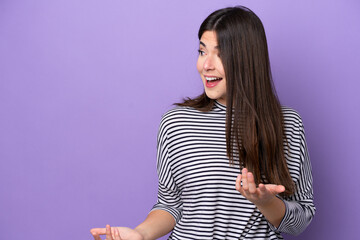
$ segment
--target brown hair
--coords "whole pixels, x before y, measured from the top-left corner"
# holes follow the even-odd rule
[[[276,94],[272,79],[266,38],[264,28],[260,20],[252,11],[244,7],[240,6],[217,10],[208,16],[201,25],[198,34],[199,40],[205,31],[216,31],[220,58],[223,64],[226,78],[226,133],[227,153],[231,164],[238,162],[240,166],[248,168],[254,175],[256,183],[268,183],[285,185],[285,195],[291,195],[294,191],[294,184],[287,166],[283,145],[287,138],[284,134],[283,117],[280,103]],[[213,108],[214,100],[207,97],[205,93],[193,99],[189,98],[176,105],[193,107],[201,111],[209,111]]]

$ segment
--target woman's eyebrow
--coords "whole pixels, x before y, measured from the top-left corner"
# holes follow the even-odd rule
[[[206,44],[201,41],[200,40],[200,45],[204,46],[206,49]],[[213,48],[217,49],[220,47],[216,46]]]

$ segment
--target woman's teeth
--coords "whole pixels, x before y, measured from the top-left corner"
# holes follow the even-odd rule
[[[204,78],[208,81],[213,81],[220,80],[223,78],[211,77],[206,77]]]

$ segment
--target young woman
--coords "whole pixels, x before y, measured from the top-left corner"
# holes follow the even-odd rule
[[[272,83],[266,38],[263,26],[259,18],[250,10],[244,7],[236,7],[217,10],[206,18],[199,30],[199,55],[197,67],[204,85],[204,93],[193,99],[188,99],[164,115],[161,121],[158,138],[158,169],[159,183],[158,200],[146,220],[134,229],[120,227],[92,229],[91,232],[96,240],[100,239],[99,235],[106,235],[106,239],[155,239],[172,231],[170,239],[282,239],[281,232],[292,234],[299,234],[307,227],[315,213],[313,197],[311,167],[307,151],[302,120],[295,110],[281,106]]]

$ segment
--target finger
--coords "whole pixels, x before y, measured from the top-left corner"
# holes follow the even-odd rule
[[[261,183],[260,183],[258,187],[259,191],[259,198],[261,198],[265,195],[268,194],[268,191],[265,185]]]
[[[243,168],[242,173],[242,187],[245,192],[248,192],[249,189],[247,176],[248,170],[245,168]]]
[[[267,184],[266,187],[266,188],[271,194],[275,195],[285,191],[285,187],[282,185]]]
[[[95,240],[102,240],[100,236],[98,235],[93,235],[94,239]]]
[[[112,227],[110,228],[111,230],[111,234],[113,239],[115,239],[115,228],[117,227]]]
[[[100,236],[100,235],[104,235],[106,231],[106,229],[104,228],[94,228],[90,230],[90,231],[94,238],[94,240],[102,240]]]
[[[259,185],[259,189],[261,193],[265,193],[266,192],[266,188],[264,184],[260,183]]]
[[[242,187],[242,174],[240,174],[237,179],[236,186],[237,192],[238,190],[240,194],[244,196],[247,194],[245,193],[243,188]]]
[[[285,191],[285,187],[282,185],[278,185],[277,188],[277,192],[278,194],[281,193]]]
[[[257,189],[256,190],[256,186],[253,174],[250,172],[248,172],[247,177],[249,192],[252,194],[256,193]]]
[[[114,232],[115,238],[113,239],[117,240],[121,240],[121,237],[118,229],[116,228],[114,228]]]
[[[111,228],[110,225],[106,225],[106,240],[113,240],[111,232]]]
[[[95,232],[91,232],[92,236],[93,234],[94,240],[101,240],[100,236]]]
[[[93,234],[101,235],[105,235],[106,233],[106,228],[94,228],[89,231]]]

